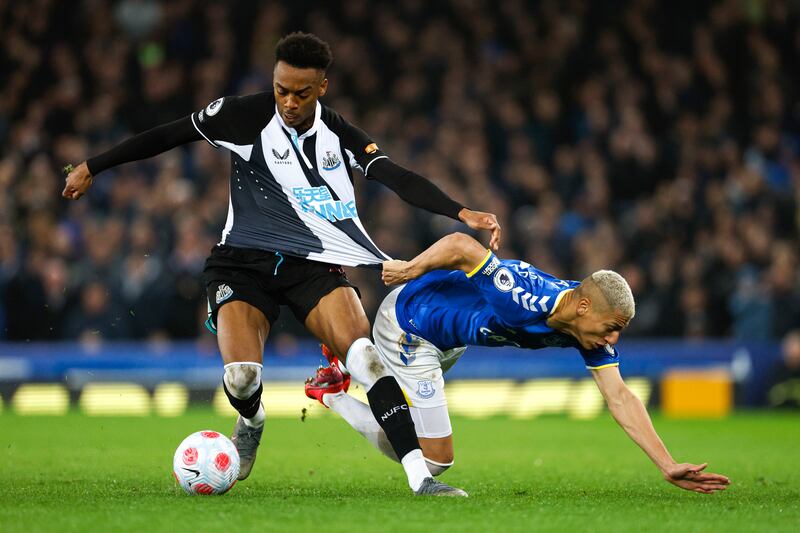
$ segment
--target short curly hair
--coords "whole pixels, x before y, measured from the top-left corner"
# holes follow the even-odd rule
[[[326,71],[334,59],[329,44],[313,34],[297,31],[284,36],[278,43],[275,50],[275,57],[276,63],[282,61],[296,68],[312,68]]]

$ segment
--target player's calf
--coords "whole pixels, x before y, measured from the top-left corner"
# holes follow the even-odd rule
[[[421,445],[426,464],[432,475],[436,476],[440,475],[450,468],[454,463],[454,456],[452,440],[452,434],[445,437],[432,438],[420,436],[419,440]],[[425,416],[431,414],[426,412],[433,411],[433,409],[422,409],[416,408],[415,425],[417,419],[425,429],[427,419],[431,419],[436,420],[436,416]],[[418,427],[418,434],[423,429]]]
[[[454,453],[452,431],[447,405],[443,404],[432,407],[422,407],[416,404],[411,410],[412,415],[427,466],[432,475],[438,476],[454,465]],[[424,401],[420,398],[414,398],[415,403]],[[437,384],[436,388],[443,388],[443,384]]]

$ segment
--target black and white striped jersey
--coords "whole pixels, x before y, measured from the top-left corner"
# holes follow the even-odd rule
[[[390,259],[373,242],[360,222],[355,201],[352,168],[357,168],[366,174],[372,162],[386,157],[364,131],[350,124],[330,108],[317,102],[313,126],[302,134],[285,125],[277,111],[273,93],[267,92],[246,96],[228,96],[214,101],[191,117],[193,125],[212,146],[225,148],[231,152],[229,211],[220,244],[278,252],[322,262],[351,266],[374,264]]]

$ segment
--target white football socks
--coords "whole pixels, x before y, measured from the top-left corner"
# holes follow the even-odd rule
[[[338,414],[385,456],[393,461],[400,462],[405,470],[410,488],[415,491],[419,489],[423,480],[432,475],[421,450],[417,449],[410,452],[400,461],[384,432],[375,419],[370,407],[366,404],[343,392],[331,394],[325,394],[322,398],[325,405]]]
[[[352,344],[348,350],[346,361],[346,369],[354,379],[360,383],[365,387],[367,393],[377,381],[383,377],[391,375],[380,359],[380,356],[376,347],[368,338],[359,338]]]
[[[336,393],[323,395],[322,399],[325,405],[338,414],[385,456],[393,461],[400,462],[406,471],[412,491],[417,489],[421,483],[425,477],[436,476],[448,469],[453,463],[446,464],[433,461],[423,457],[421,450],[419,454],[425,467],[424,476],[420,477],[423,473],[419,469],[419,463],[416,456],[412,456],[413,452],[406,455],[404,463],[399,460],[383,430],[376,421],[368,405],[358,400],[345,392]],[[412,477],[415,481],[412,486]]]
[[[251,418],[243,418],[245,424],[250,427],[255,428],[259,428],[263,426],[265,422],[265,410],[263,404],[264,403],[260,403],[259,408],[256,414]]]
[[[380,359],[378,350],[369,338],[359,338],[349,347],[345,364],[353,378],[364,385],[366,391],[369,392],[373,385],[380,379],[391,375]],[[421,485],[423,480],[431,475],[427,468],[421,449],[417,448],[406,454],[400,461],[407,475],[409,485],[415,492]],[[354,425],[353,427],[360,432],[386,455],[390,457],[380,446],[378,437],[371,438]],[[362,404],[376,426],[380,428],[369,406]],[[381,429],[380,433],[391,448],[385,433]],[[359,427],[365,427],[362,422]],[[392,456],[396,455],[392,449]]]
[[[424,458],[421,449],[415,449],[408,453],[401,461],[407,475],[410,488],[416,492],[420,487],[425,478],[431,477],[431,473],[428,469]]]
[[[383,430],[377,422],[369,406],[344,392],[340,392],[333,394],[325,394],[322,398],[325,405],[345,419],[352,427],[369,441],[380,452],[393,461],[400,462]]]

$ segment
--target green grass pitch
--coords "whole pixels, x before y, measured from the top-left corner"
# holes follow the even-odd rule
[[[20,417],[7,412],[0,417],[0,532],[61,531],[337,531],[640,531],[797,531],[800,524],[800,417],[787,414],[740,414],[721,421],[677,421],[656,417],[655,424],[677,460],[710,462],[710,470],[729,475],[734,483],[726,492],[709,496],[682,491],[662,481],[658,472],[607,415],[591,421],[577,421],[559,417],[518,420],[495,418],[486,420],[454,419],[456,466],[441,478],[470,492],[470,499],[413,498],[400,467],[383,458],[338,418],[327,416],[306,419],[269,419],[257,466],[250,478],[222,497],[191,497],[183,494],[170,477],[173,450],[187,434],[204,428],[230,432],[233,420],[220,418],[205,410],[194,410],[179,418],[90,418],[74,413],[61,417]]]

